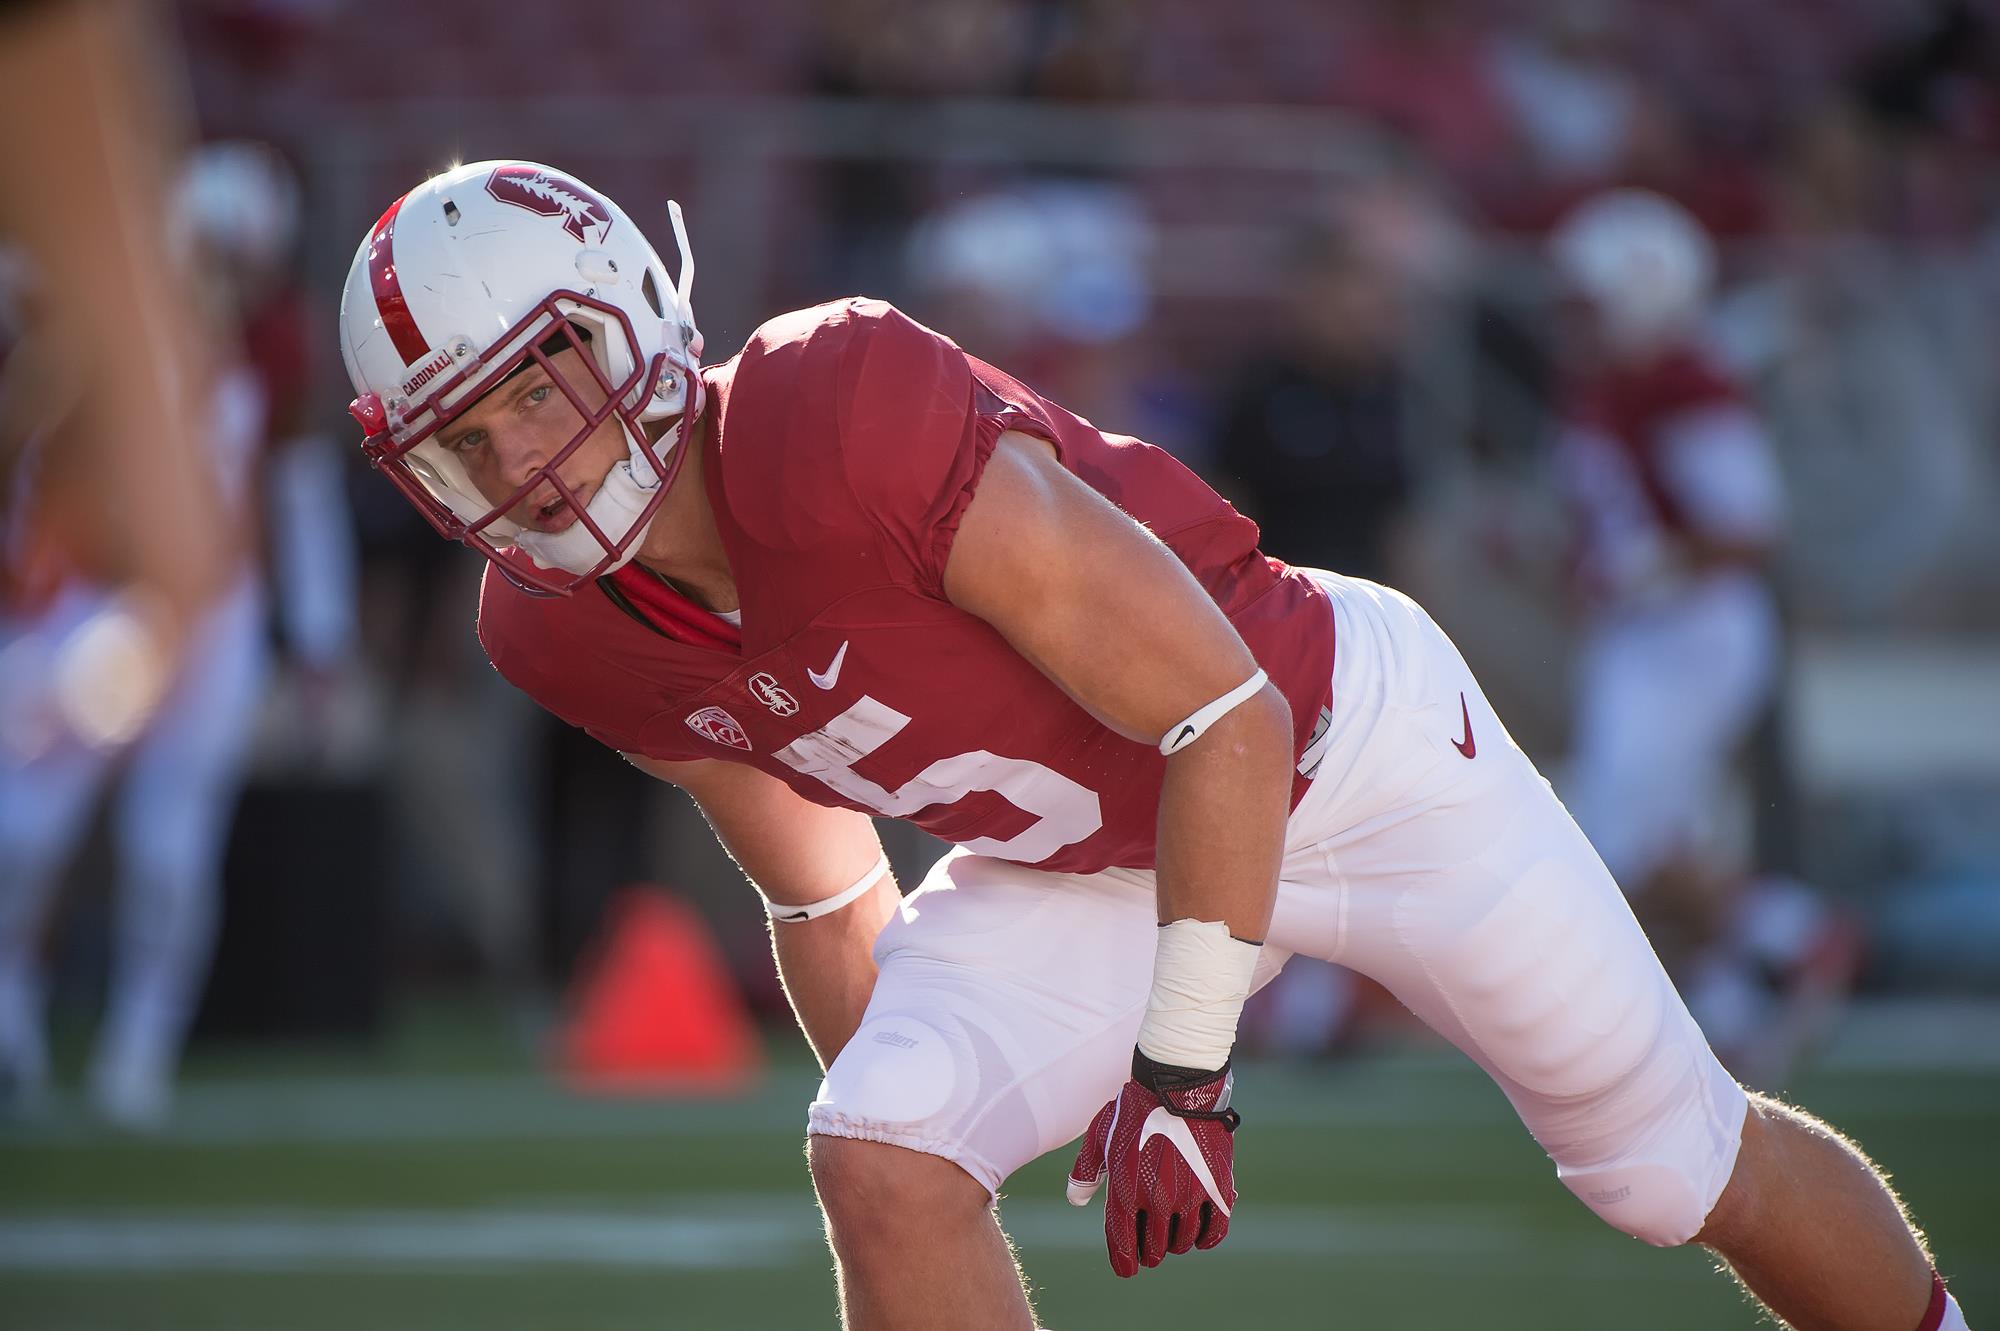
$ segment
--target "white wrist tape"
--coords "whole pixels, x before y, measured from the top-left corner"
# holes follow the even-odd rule
[[[1234,938],[1224,923],[1180,919],[1159,928],[1151,994],[1137,1040],[1139,1051],[1156,1062],[1199,1070],[1217,1070],[1229,1059],[1243,1005],[1250,991],[1261,946]]]
[[[1267,682],[1266,671],[1259,669],[1242,684],[1204,705],[1180,723],[1168,730],[1159,743],[1159,751],[1164,755],[1171,755],[1192,742],[1228,713],[1262,689]]]
[[[765,896],[764,905],[772,921],[776,923],[797,923],[817,918],[840,910],[861,898],[889,871],[890,866],[885,852],[862,877],[849,887],[827,898],[801,906],[775,903]]]

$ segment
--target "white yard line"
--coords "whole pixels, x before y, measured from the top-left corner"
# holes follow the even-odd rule
[[[751,1095],[733,1101],[579,1097],[538,1076],[241,1076],[190,1080],[159,1140],[169,1144],[281,1145],[361,1142],[627,1139],[805,1133],[805,1109],[817,1086],[817,1075],[785,1064]],[[1268,1126],[1455,1127],[1507,1122],[1509,1111],[1498,1091],[1454,1050],[1435,1048],[1400,1051],[1319,1066],[1246,1061],[1240,1077],[1246,1113]],[[1992,1116],[1994,1099],[1977,1085],[1942,1095],[1911,1096],[1899,1078],[1926,1072],[1968,1073],[1976,1078],[2000,1070],[2000,1005],[1978,1001],[1880,1000],[1857,1006],[1846,1018],[1817,1066],[1836,1080],[1841,1103],[1876,1104],[1905,1116],[1942,1120]],[[106,1138],[86,1116],[60,1111],[33,1122],[0,1122],[0,1148],[18,1144],[55,1149],[98,1149]]]
[[[570,1096],[544,1079],[528,1077],[436,1078],[296,1078],[190,1082],[183,1087],[171,1119],[155,1140],[170,1144],[303,1144],[394,1141],[566,1140],[805,1133],[807,1108],[818,1082],[787,1072],[743,1100],[726,1101]],[[1317,1074],[1271,1068],[1268,1097],[1256,1106],[1256,1118],[1264,1123],[1365,1126],[1474,1124],[1507,1113],[1503,1099],[1454,1054],[1442,1064],[1425,1062],[1390,1070],[1366,1064]],[[87,1117],[55,1112],[41,1120],[0,1127],[0,1146],[19,1141],[40,1148],[98,1148],[105,1138]]]
[[[816,1214],[808,1198],[743,1194],[696,1201],[664,1210],[506,1208],[470,1211],[195,1209],[17,1214],[0,1220],[0,1272],[136,1272],[537,1266],[725,1270],[784,1267],[825,1255]],[[1551,1236],[1522,1229],[1500,1210],[1462,1206],[1324,1206],[1273,1204],[1245,1210],[1227,1242],[1238,1254],[1377,1260],[1401,1256],[1509,1261],[1550,1251]],[[1027,1250],[1095,1250],[1104,1242],[1097,1215],[1054,1202],[1013,1202],[1004,1207],[1005,1224]]]

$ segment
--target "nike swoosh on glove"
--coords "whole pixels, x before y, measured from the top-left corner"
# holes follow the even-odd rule
[[[1158,1064],[1135,1050],[1132,1075],[1117,1097],[1100,1110],[1084,1136],[1066,1191],[1071,1205],[1086,1205],[1108,1179],[1104,1219],[1110,1266],[1119,1277],[1132,1277],[1140,1267],[1156,1267],[1167,1254],[1215,1247],[1226,1236],[1237,1193],[1233,1183],[1233,1132],[1241,1118],[1229,1105],[1233,1077],[1228,1063],[1212,1072]]]

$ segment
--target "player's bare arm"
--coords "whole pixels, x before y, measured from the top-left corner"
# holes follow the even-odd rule
[[[1070,1200],[1082,1206],[1109,1180],[1103,1220],[1113,1272],[1127,1278],[1173,1254],[1222,1242],[1234,1203],[1230,1052],[1274,902],[1291,786],[1293,733],[1289,704],[1267,681],[1238,633],[1178,559],[1142,527],[1068,472],[1038,439],[1003,433],[962,522],[944,574],[948,599],[993,625],[1011,645],[1114,731],[1170,752],[1160,798],[1157,842],[1158,940],[1153,983],[1128,1082],[1088,1128],[1069,1182]]]
[[[772,908],[773,949],[790,1004],[822,1067],[831,1063],[859,1025],[876,977],[870,948],[895,908],[898,896],[893,876],[883,866],[881,844],[871,820],[863,813],[811,804],[774,778],[744,765],[719,761],[667,762],[628,753],[625,757],[641,770],[678,786],[694,798],[718,838]],[[832,901],[859,885],[863,894],[848,905],[797,920],[787,916]]]
[[[953,603],[993,625],[1007,641],[1106,725],[1135,740],[1156,744],[1175,725],[1252,677],[1259,667],[1233,627],[1177,558],[1138,524],[1062,467],[1047,444],[1023,433],[1003,433],[961,524],[946,570],[945,591]],[[1171,758],[1162,797],[1158,855],[1160,918],[1220,921],[1239,939],[1262,940],[1269,924],[1290,793],[1292,729],[1289,707],[1276,688],[1267,684]]]

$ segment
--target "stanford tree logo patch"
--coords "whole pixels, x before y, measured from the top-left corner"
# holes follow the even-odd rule
[[[766,672],[758,672],[749,679],[748,688],[755,698],[779,717],[787,717],[797,713],[801,709],[795,697],[782,687],[772,675]]]

